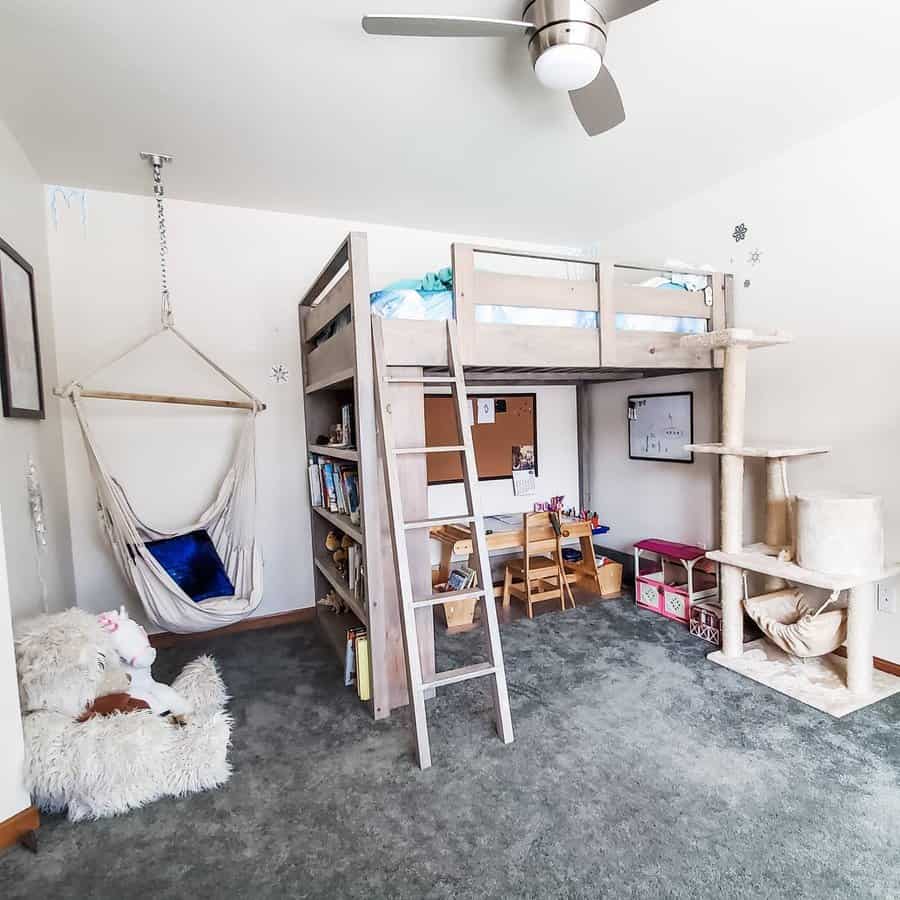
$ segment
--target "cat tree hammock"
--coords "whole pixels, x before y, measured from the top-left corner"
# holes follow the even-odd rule
[[[709,656],[711,660],[838,717],[900,690],[900,679],[873,670],[874,584],[900,574],[900,565],[884,569],[882,547],[861,551],[869,556],[844,574],[804,567],[793,560],[799,536],[787,480],[787,460],[829,452],[827,447],[747,447],[744,442],[747,363],[750,350],[790,343],[791,338],[785,334],[759,335],[748,329],[732,328],[709,333],[685,336],[680,343],[688,348],[721,351],[724,355],[722,399],[722,443],[689,445],[690,451],[721,456],[721,549],[706,554],[720,565],[720,596],[722,608],[722,650]],[[766,591],[779,591],[792,584],[826,590],[835,598],[839,592],[847,592],[846,631],[846,662],[831,654],[803,664],[765,640],[744,644],[744,573],[764,575]],[[766,467],[766,542],[743,545],[744,467],[746,458],[763,459]],[[814,496],[809,499],[802,531],[808,553],[798,561],[826,559],[827,537],[815,524],[814,515],[829,516],[828,497],[820,501]],[[855,533],[868,541],[871,529],[862,526],[871,514],[871,502],[853,504],[853,500],[877,500],[861,498],[840,498],[844,532],[842,539]],[[859,516],[860,527],[855,530],[853,516]],[[881,552],[877,565],[871,562]]]

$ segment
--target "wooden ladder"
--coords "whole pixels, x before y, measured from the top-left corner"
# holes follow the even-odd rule
[[[431,755],[427,724],[425,700],[435,689],[481,677],[491,678],[497,732],[505,744],[514,741],[502,649],[478,486],[477,467],[471,432],[468,398],[455,320],[447,320],[447,351],[449,376],[391,376],[384,360],[383,319],[377,315],[372,317],[376,396],[395,569],[400,592],[400,607],[408,690],[419,766],[423,769],[431,767]],[[453,601],[480,598],[483,606],[482,624],[485,630],[488,661],[435,674],[427,681],[423,680],[416,623],[416,610]],[[478,585],[473,589],[414,598],[406,539],[407,532],[450,524],[468,525],[471,530]],[[406,522],[396,460],[399,454],[459,453],[462,457],[463,479],[468,512],[461,516]],[[460,443],[448,446],[399,448],[395,446],[391,415],[391,387],[393,383],[401,384],[448,385],[454,398]]]

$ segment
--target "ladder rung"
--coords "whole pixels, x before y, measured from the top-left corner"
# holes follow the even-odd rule
[[[435,675],[433,679],[422,684],[422,690],[428,690],[494,674],[496,668],[489,661],[451,670]]]
[[[421,376],[417,377],[411,376],[387,376],[386,381],[392,384],[455,384],[457,380],[455,376]]]
[[[395,448],[395,453],[399,455],[462,452],[466,449],[464,445],[447,445],[445,446],[417,447],[403,448]]]
[[[446,525],[459,524],[474,524],[476,520],[471,516],[439,518],[408,522],[404,524],[405,531],[439,527]]]
[[[459,591],[437,593],[425,599],[414,601],[412,606],[415,608],[430,607],[443,604],[444,603],[472,599],[476,599],[484,597],[484,591],[480,589],[471,589]]]

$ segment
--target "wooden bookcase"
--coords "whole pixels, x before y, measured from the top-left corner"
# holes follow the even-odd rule
[[[371,712],[377,720],[408,702],[399,617],[399,603],[387,521],[382,462],[380,458],[376,429],[367,245],[365,234],[350,234],[299,302],[299,328],[306,430],[306,445],[301,457],[305,476],[309,453],[358,464],[361,521],[354,525],[347,516],[310,505],[312,548],[316,601],[333,589],[344,598],[351,611],[339,616],[317,605],[317,620],[326,641],[334,648],[337,659],[335,678],[342,676],[347,628],[362,623],[369,634],[372,691]],[[330,529],[345,533],[361,546],[365,596],[357,602],[325,547],[325,537]],[[341,406],[353,403],[354,448],[329,449],[316,444],[316,439],[341,419]],[[433,624],[420,622],[423,658],[433,660]],[[349,310],[349,322],[317,348],[314,338],[336,318],[346,319]],[[424,403],[424,398],[410,394],[409,404]],[[348,702],[356,702],[356,692],[347,688]]]

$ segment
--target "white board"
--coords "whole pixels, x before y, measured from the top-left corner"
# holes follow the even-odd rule
[[[678,393],[637,395],[628,397],[629,440],[629,455],[630,459],[654,460],[687,463],[693,463],[693,453],[685,450],[685,445],[693,443],[693,392],[680,392]]]

